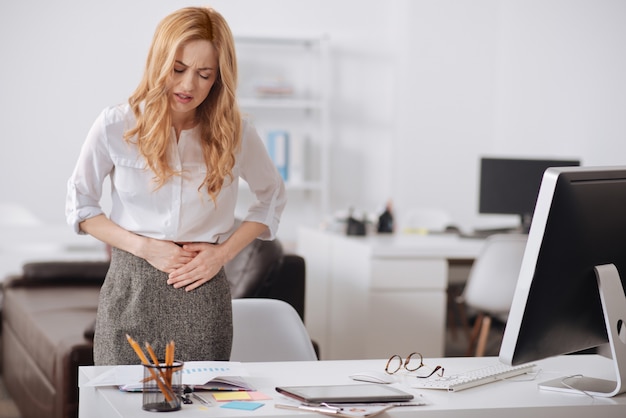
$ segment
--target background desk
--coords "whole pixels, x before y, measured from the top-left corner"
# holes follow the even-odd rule
[[[322,359],[352,359],[385,358],[395,353],[403,355],[420,350],[425,356],[444,357],[446,321],[447,289],[451,275],[450,261],[467,260],[466,267],[478,255],[484,243],[478,239],[464,239],[454,235],[381,235],[361,237],[350,237],[302,227],[298,233],[297,252],[306,259],[306,288],[305,321],[309,333],[319,345]]]
[[[594,399],[584,395],[545,391],[538,389],[537,383],[559,377],[579,373],[600,378],[613,378],[611,361],[597,355],[562,356],[538,362],[541,371],[534,381],[523,375],[518,381],[512,380],[496,382],[458,392],[450,392],[402,388],[427,401],[426,406],[393,408],[383,415],[388,417],[456,418],[460,417],[503,418],[582,417],[623,418],[626,414],[626,394],[607,399],[599,398]],[[183,410],[174,414],[178,417],[261,417],[274,416],[299,418],[304,417],[323,417],[319,414],[274,408],[274,400],[281,397],[274,389],[278,385],[344,384],[355,383],[347,377],[352,373],[383,368],[386,360],[349,360],[343,361],[261,363],[245,363],[246,368],[251,375],[245,378],[259,390],[275,399],[261,402],[265,405],[254,411],[242,411],[211,407],[209,412],[197,402],[191,405],[183,405]],[[154,417],[155,413],[141,410],[141,393],[124,393],[112,387],[96,388],[86,386],[88,381],[109,368],[89,366],[79,369],[80,405],[79,418]],[[456,373],[474,369],[496,362],[496,358],[458,358],[427,359],[427,364],[442,364],[448,373]]]
[[[68,224],[44,224],[29,226],[0,226],[0,283],[9,275],[20,274],[24,263],[39,261],[104,261],[108,259],[108,255],[105,244],[88,235],[77,235]]]

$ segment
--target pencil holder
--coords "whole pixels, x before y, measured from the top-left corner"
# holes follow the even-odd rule
[[[143,395],[142,409],[154,412],[164,412],[181,410],[182,378],[183,361],[175,361],[170,364],[163,362],[157,364],[144,364]]]

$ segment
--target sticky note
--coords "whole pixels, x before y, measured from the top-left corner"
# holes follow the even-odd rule
[[[272,399],[271,397],[261,392],[255,391],[251,391],[253,392],[248,392],[250,396],[251,400],[268,400]]]
[[[233,401],[227,403],[223,405],[221,405],[221,408],[237,409],[244,410],[255,410],[264,405],[263,403],[246,401]]]
[[[214,399],[219,402],[225,401],[242,400],[251,400],[251,396],[247,392],[243,391],[235,391],[233,392],[221,392],[213,393]]]

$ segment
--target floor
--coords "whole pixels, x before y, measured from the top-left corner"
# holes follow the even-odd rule
[[[447,317],[447,330],[445,346],[445,357],[460,357],[474,354],[468,354],[469,336],[473,324],[473,320],[476,315],[474,311],[470,311],[462,304],[458,304],[457,299],[462,295],[463,285],[457,284],[448,288],[449,293]],[[485,349],[485,356],[498,356],[501,343],[504,332],[505,324],[494,318],[491,325]],[[464,321],[470,321],[464,324]]]
[[[0,418],[20,418],[21,416],[18,411],[16,406],[10,398],[7,393],[3,382],[0,378]]]
[[[458,327],[455,332],[448,330],[445,349],[445,357],[460,357],[467,356],[467,349],[469,342],[469,335],[462,327]],[[486,345],[485,356],[498,356],[501,343],[504,331],[504,324],[500,323],[495,323],[495,320],[492,325]]]
[[[9,395],[6,390],[5,382],[2,378],[1,361],[0,364],[0,418],[22,418],[15,404],[11,399]],[[0,358],[2,357],[1,349],[2,345],[0,343]]]

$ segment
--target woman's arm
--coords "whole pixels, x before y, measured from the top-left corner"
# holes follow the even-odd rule
[[[190,262],[170,273],[168,283],[172,285],[176,288],[185,287],[185,290],[189,291],[194,289],[205,283],[215,276],[224,265],[231,260],[242,250],[255,239],[263,233],[267,231],[267,226],[256,222],[244,221],[225,242],[217,245],[201,243],[184,244],[183,249],[189,252],[197,253],[196,257]]]
[[[113,222],[104,215],[98,215],[80,222],[80,229],[105,243],[130,253],[145,260],[156,268],[166,273],[170,273],[182,267],[194,258],[196,254],[185,250],[173,242],[154,239],[141,236],[128,231]]]

